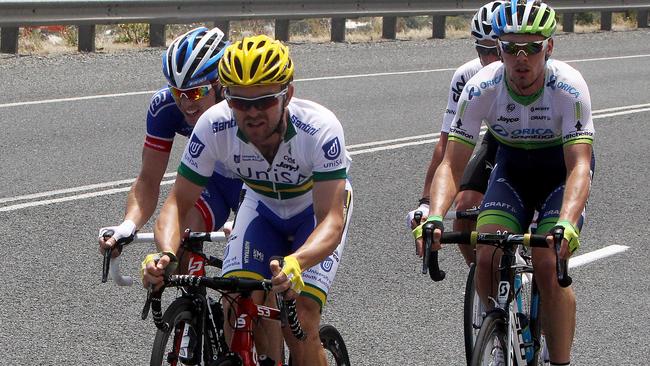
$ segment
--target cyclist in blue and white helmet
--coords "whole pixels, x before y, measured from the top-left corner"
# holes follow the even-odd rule
[[[230,43],[224,39],[224,33],[218,28],[209,29],[203,27],[194,29],[175,39],[162,56],[163,68],[163,73],[167,79],[170,86],[181,89],[187,89],[206,82],[216,80],[218,77],[217,73],[218,63],[223,54],[225,49]]]
[[[133,184],[127,198],[124,220],[121,224],[100,229],[99,243],[101,252],[113,246],[118,239],[131,236],[148,221],[155,211],[158,203],[161,182],[167,169],[174,140],[179,135],[189,138],[201,114],[222,100],[221,86],[218,80],[218,64],[228,44],[221,29],[200,27],[189,31],[174,40],[162,54],[162,70],[168,84],[153,95],[148,106],[146,128],[140,173]],[[215,171],[200,198],[194,204],[187,217],[180,219],[183,227],[198,231],[216,231],[222,227],[232,211],[237,209],[241,187],[241,181],[226,173],[219,167],[215,167]],[[110,230],[114,233],[112,237],[105,240],[102,234]],[[114,250],[113,256],[120,255]]]

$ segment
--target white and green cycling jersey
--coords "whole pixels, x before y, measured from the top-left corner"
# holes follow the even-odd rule
[[[583,78],[579,72],[564,62],[550,59],[546,65],[545,85],[534,95],[525,97],[519,96],[509,89],[505,81],[505,68],[502,63],[496,62],[486,66],[466,83],[458,104],[458,110],[449,131],[449,141],[458,141],[474,147],[478,141],[481,124],[484,120],[493,135],[500,143],[508,146],[527,150],[552,147],[576,143],[592,143],[594,134],[589,91]]]
[[[246,187],[253,191],[260,200],[280,217],[289,218],[303,211],[313,203],[311,192],[314,182],[321,180],[346,179],[351,160],[346,148],[342,126],[334,114],[324,107],[316,103],[293,97],[288,105],[289,121],[284,137],[272,162],[267,161],[255,146],[253,146],[239,130],[231,110],[225,101],[212,107],[202,115],[194,128],[192,135],[183,155],[178,171],[180,175],[201,186],[205,184],[213,173],[215,165],[222,165],[227,172],[234,174],[243,180]]]

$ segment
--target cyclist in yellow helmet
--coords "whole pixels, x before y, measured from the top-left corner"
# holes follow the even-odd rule
[[[327,365],[319,337],[319,327],[322,308],[342,257],[352,205],[352,189],[347,177],[351,160],[345,148],[345,140],[341,124],[332,112],[315,102],[295,98],[293,81],[294,66],[286,46],[266,36],[247,37],[228,47],[219,63],[219,79],[224,88],[225,101],[209,109],[199,120],[186,147],[178,172],[178,177],[156,223],[155,234],[159,251],[174,252],[179,248],[182,218],[196,199],[217,165],[243,179],[245,192],[224,256],[223,277],[272,278],[275,291],[288,291],[288,296],[295,296],[301,322],[307,336],[307,341],[298,341],[288,331],[284,333],[294,365]],[[279,360],[281,337],[275,337],[271,325],[258,325],[255,335],[259,354],[266,353],[264,364],[274,364],[269,359]],[[157,264],[146,263],[143,283],[156,285],[162,281],[162,270],[169,262],[170,257],[164,254]],[[283,266],[269,259],[275,256],[284,256]],[[261,304],[264,300],[262,294],[253,294],[254,300]],[[226,314],[230,305],[226,299],[224,303]],[[232,323],[227,321],[225,328],[229,329]]]

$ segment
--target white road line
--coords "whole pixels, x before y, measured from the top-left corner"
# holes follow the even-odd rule
[[[8,202],[31,199],[57,195],[76,192],[96,189],[100,188],[111,187],[120,185],[127,184],[131,185],[135,180],[135,178],[117,181],[102,183],[95,184],[77,187],[43,192],[19,196],[3,198],[0,198],[0,204]],[[163,176],[164,178],[175,177],[177,173],[173,172],[174,173],[167,173]]]
[[[611,117],[621,115],[637,113],[648,111],[650,111],[650,108],[646,108],[642,109],[636,109],[618,112],[604,114],[600,114],[595,116],[592,116],[593,119]]]
[[[4,212],[13,211],[30,207],[42,206],[51,204],[83,199],[119,193],[126,192],[130,190],[130,186],[126,187],[117,188],[101,191],[69,196],[53,199],[39,201],[29,202],[2,207],[0,207],[0,212]],[[162,181],[161,185],[173,184],[175,180],[168,180],[166,181]]]
[[[0,104],[0,108],[6,108],[19,106],[32,105],[55,103],[88,100],[103,98],[108,98],[130,96],[148,94],[154,94],[156,90],[151,91],[146,91],[119,93],[80,97],[75,97],[34,101],[20,102]],[[438,69],[432,69],[394,72],[374,73],[318,77],[298,79],[294,80],[296,82],[302,82],[345,79],[401,75],[441,72],[454,71],[458,68],[440,68]],[[615,60],[630,59],[650,57],[650,54],[633,55],[586,59],[564,60],[564,62],[570,63],[589,62]]]
[[[107,190],[40,201],[28,202],[2,207],[0,207],[0,212],[7,212],[29,207],[39,206],[68,201],[95,197],[123,192],[130,190],[130,184],[136,179],[127,179],[114,182],[101,183],[78,187],[44,192],[12,197],[0,198],[0,204],[9,202],[33,199],[64,194],[116,186],[128,183],[129,187],[114,188]],[[396,149],[409,146],[413,146],[432,143],[439,140],[440,133],[433,133],[431,134],[419,135],[352,145],[347,146],[350,155],[355,155],[380,151]],[[627,108],[633,108],[650,106],[650,104],[641,104],[622,107],[617,107],[606,109],[593,111],[593,119],[650,111],[650,108],[646,108],[625,110]],[[172,184],[177,173],[174,172],[164,174],[164,178],[174,178],[170,180],[161,182],[161,185]],[[374,146],[375,147],[357,150],[357,148]],[[481,132],[485,131],[486,127],[482,125]],[[619,111],[611,113],[601,113],[609,111]]]
[[[629,249],[629,246],[617,245],[611,245],[606,247],[574,257],[569,259],[569,268],[573,268],[581,266],[604,258],[610,256],[623,252]]]

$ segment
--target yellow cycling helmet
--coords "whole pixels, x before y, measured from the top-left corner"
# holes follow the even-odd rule
[[[235,86],[245,86],[286,84],[292,80],[294,67],[288,51],[288,47],[280,42],[264,35],[248,37],[227,47],[224,54],[219,63],[219,78],[222,85],[226,87]]]

